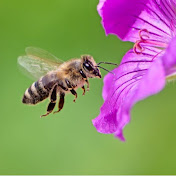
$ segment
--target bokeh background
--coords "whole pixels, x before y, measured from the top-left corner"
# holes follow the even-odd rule
[[[99,114],[99,109],[103,102],[101,93],[103,85],[103,79],[94,79],[90,80],[90,91],[84,96],[81,95],[82,91],[78,89],[78,98],[76,103],[73,103],[73,95],[66,96],[66,102],[63,109],[60,113],[40,119],[40,115],[46,112],[48,100],[36,106],[29,106],[21,104],[21,99],[25,90],[31,85],[32,81],[23,75],[19,70],[17,66],[17,57],[24,54],[25,47],[30,46],[36,46],[44,49],[65,60],[85,54],[89,54],[93,55],[97,62],[102,61],[108,61],[119,63],[122,57],[127,50],[132,47],[131,43],[123,43],[115,36],[111,35],[107,37],[100,23],[101,20],[96,10],[98,0],[52,0],[48,1],[36,0],[25,1],[19,0],[12,1],[8,0],[0,0],[0,78],[1,82],[0,91],[1,104],[0,105],[0,174],[176,174],[176,84],[170,82],[161,93],[144,100],[136,104],[131,112],[132,118],[131,123],[127,125],[124,131],[126,142],[122,142],[110,135],[101,134],[96,131],[92,124],[91,120]],[[103,76],[107,73],[102,71]],[[114,67],[107,66],[109,69]]]

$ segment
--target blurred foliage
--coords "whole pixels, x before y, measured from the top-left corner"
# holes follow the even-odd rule
[[[89,54],[93,55],[97,62],[102,61],[109,61],[119,63],[124,54],[133,44],[122,42],[114,35],[106,36],[100,22],[101,20],[96,10],[98,0],[63,0],[37,1],[33,0],[27,1],[17,0],[13,1],[7,0],[0,0],[0,19],[1,23],[0,32],[0,68],[1,82],[0,91],[1,95],[0,136],[0,174],[111,174],[176,174],[176,142],[175,138],[176,128],[176,110],[175,106],[176,92],[176,85],[171,83],[160,93],[145,100],[137,104],[132,111],[132,122],[125,128],[124,133],[127,141],[124,143],[114,138],[113,135],[106,135],[98,133],[92,124],[91,120],[99,114],[99,109],[103,102],[101,94],[103,83],[103,79],[94,79],[90,80],[90,91],[84,96],[81,95],[82,91],[78,89],[78,98],[76,103],[72,102],[74,96],[70,95],[66,96],[66,102],[63,109],[60,113],[40,119],[40,115],[46,112],[48,100],[36,106],[29,106],[21,104],[21,99],[25,90],[32,84],[32,81],[20,73],[17,66],[17,56],[24,54],[25,47],[30,46],[36,46],[47,50],[63,60],[67,60],[74,57],[79,57],[83,54]],[[107,73],[102,71],[103,76]],[[113,68],[109,66],[106,68]]]

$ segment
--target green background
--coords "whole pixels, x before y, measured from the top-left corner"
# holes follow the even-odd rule
[[[21,104],[21,99],[25,90],[31,85],[32,81],[19,72],[17,65],[17,57],[24,54],[25,47],[30,46],[36,46],[49,51],[63,60],[67,60],[73,57],[79,57],[83,54],[89,54],[93,55],[97,62],[102,61],[109,61],[119,63],[122,57],[127,50],[133,46],[129,43],[122,42],[115,36],[110,36],[106,37],[103,29],[100,23],[101,20],[96,10],[98,0],[56,0],[44,1],[40,0],[20,1],[0,0],[0,78],[1,82],[0,91],[1,95],[0,116],[0,174],[176,174],[176,102],[176,85],[170,82],[163,91],[136,104],[131,113],[132,117],[131,123],[127,125],[124,131],[126,142],[122,142],[110,135],[101,134],[96,131],[92,124],[91,120],[99,114],[99,109],[103,102],[101,94],[103,83],[103,79],[94,79],[90,80],[90,91],[84,96],[82,96],[82,90],[78,90],[78,98],[76,103],[72,103],[73,95],[67,95],[64,108],[59,114],[40,119],[40,115],[46,112],[48,100],[36,106],[29,106]],[[103,76],[107,73],[102,71]]]

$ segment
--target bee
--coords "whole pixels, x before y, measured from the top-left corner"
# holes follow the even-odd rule
[[[77,94],[76,90],[81,87],[83,91],[84,96],[86,91],[85,86],[87,84],[87,92],[89,89],[89,78],[102,78],[101,73],[98,67],[100,67],[96,63],[92,56],[88,55],[84,55],[79,58],[69,60],[64,62],[48,52],[42,49],[33,47],[27,47],[25,51],[26,51],[26,55],[18,57],[18,62],[21,67],[28,72],[29,75],[38,80],[35,82],[26,90],[22,99],[22,103],[27,104],[35,105],[39,103],[49,97],[50,101],[47,108],[47,113],[40,116],[43,117],[48,115],[54,110],[56,103],[58,94],[60,98],[58,105],[58,110],[53,113],[56,113],[62,110],[64,105],[64,98],[66,93],[70,93],[74,95],[74,99],[73,102],[75,102],[77,98]]]

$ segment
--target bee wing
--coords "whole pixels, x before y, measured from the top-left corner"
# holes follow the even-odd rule
[[[33,47],[27,47],[26,50],[26,55],[18,57],[18,64],[24,74],[35,80],[46,74],[50,71],[58,69],[58,68],[63,62],[63,61],[58,59],[58,58],[46,51],[42,49]]]
[[[32,47],[27,47],[25,50],[26,54],[29,55],[35,56],[41,58],[45,60],[49,60],[54,62],[61,63],[59,64],[63,63],[63,61],[59,59],[55,56],[47,51],[44,50],[40,48]]]

